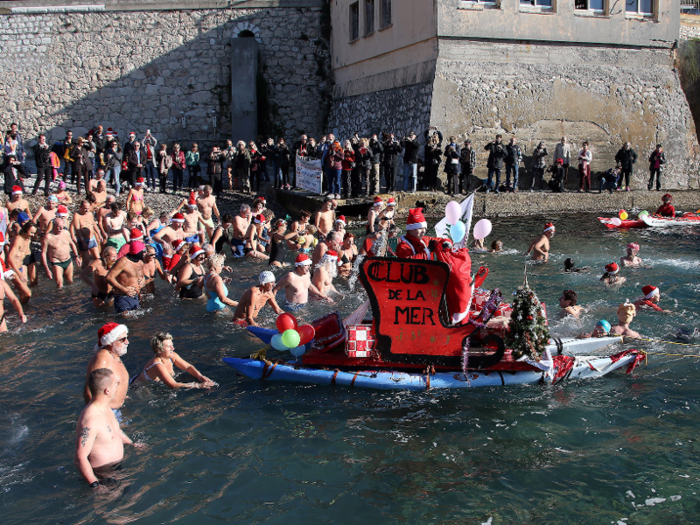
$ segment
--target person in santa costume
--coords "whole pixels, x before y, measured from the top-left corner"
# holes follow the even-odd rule
[[[600,280],[608,287],[616,287],[621,285],[626,282],[626,278],[619,275],[620,266],[617,263],[613,262],[605,265],[605,272]]]
[[[454,249],[450,239],[425,236],[427,224],[421,208],[409,209],[406,227],[406,235],[401,237],[396,249],[397,258],[407,258],[423,260],[436,260],[446,263],[450,268],[450,275],[447,285],[446,296],[448,311],[454,324],[458,324],[467,319],[472,296],[471,279],[471,260],[467,248]]]
[[[662,196],[662,205],[657,209],[656,214],[665,217],[674,218],[676,214],[675,207],[672,205],[673,197],[668,193]]]
[[[662,309],[658,304],[660,300],[660,292],[659,288],[651,285],[646,285],[642,287],[643,297],[634,302],[635,307],[638,309],[651,309],[658,312],[665,313],[672,313],[671,311]]]

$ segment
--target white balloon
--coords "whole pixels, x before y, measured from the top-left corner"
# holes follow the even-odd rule
[[[490,220],[486,219],[482,219],[474,226],[473,233],[473,237],[476,239],[483,239],[489,235],[492,230],[492,224]]]

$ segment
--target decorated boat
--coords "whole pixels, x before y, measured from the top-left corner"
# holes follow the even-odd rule
[[[648,226],[640,219],[632,219],[620,220],[619,218],[601,217],[597,219],[609,229],[626,229],[641,228],[645,228]]]
[[[590,356],[580,355],[620,341],[619,337],[595,338],[578,340],[549,338],[546,328],[546,307],[526,285],[518,290],[514,304],[504,303],[497,288],[490,292],[480,288],[489,271],[482,267],[475,277],[470,309],[466,318],[459,324],[452,323],[445,299],[451,266],[441,261],[389,258],[367,258],[359,266],[359,279],[368,294],[368,301],[344,320],[336,311],[312,322],[314,337],[307,344],[294,349],[297,360],[269,360],[264,352],[252,359],[224,358],[225,362],[243,375],[255,379],[306,382],[320,384],[338,384],[383,389],[459,388],[519,384],[555,383],[568,379],[599,377],[619,368],[633,370],[644,354],[635,350],[628,350],[609,356]],[[506,348],[506,341],[516,344],[522,334],[516,331],[523,323],[533,328],[533,337],[546,336],[540,352],[532,353]],[[269,345],[279,335],[277,330],[249,326],[250,332]]]
[[[680,216],[674,218],[642,213],[638,219],[630,219],[622,220],[618,218],[598,217],[598,220],[609,229],[622,229],[645,228],[649,227],[658,228],[664,228],[682,226],[696,226],[700,225],[700,214],[694,213],[686,213]]]

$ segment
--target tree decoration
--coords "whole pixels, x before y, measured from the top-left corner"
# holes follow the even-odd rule
[[[549,341],[549,330],[546,325],[542,306],[536,294],[529,286],[526,277],[523,286],[518,288],[512,306],[513,310],[505,340],[507,346],[513,350],[513,357],[517,359],[525,355],[538,362]]]

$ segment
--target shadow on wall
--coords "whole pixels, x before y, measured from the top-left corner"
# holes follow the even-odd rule
[[[78,137],[98,124],[116,130],[123,141],[131,130],[141,136],[149,128],[160,142],[182,141],[186,148],[194,141],[205,144],[226,140],[231,130],[230,39],[254,27],[261,43],[260,56],[262,75],[266,82],[267,98],[260,103],[266,110],[276,107],[274,126],[291,137],[304,129],[320,129],[322,123],[313,111],[300,110],[299,100],[316,100],[325,85],[316,77],[316,45],[313,40],[301,40],[302,30],[317,39],[321,29],[312,23],[320,15],[308,9],[168,11],[154,13],[75,13],[55,15],[9,16],[0,21],[0,30],[11,38],[0,42],[0,50],[6,58],[4,81],[0,79],[0,93],[5,99],[0,115],[5,122],[18,121],[29,146],[41,131],[53,142],[63,139],[68,128]]]

